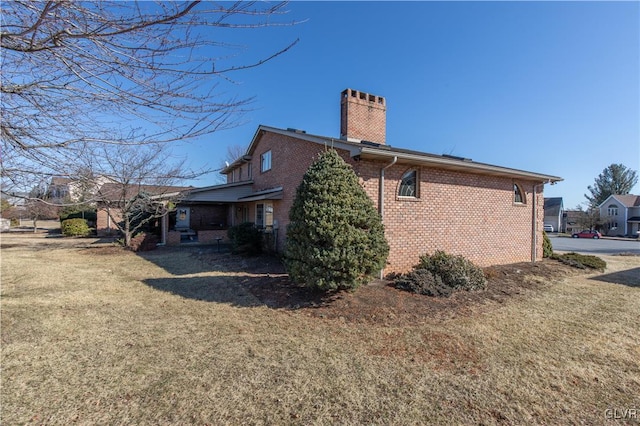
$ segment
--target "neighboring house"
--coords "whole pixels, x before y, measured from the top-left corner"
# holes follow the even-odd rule
[[[640,230],[640,196],[629,194],[627,195],[611,195],[602,203],[598,207],[600,212],[600,216],[604,224],[603,232],[611,236],[627,236],[638,237]]]
[[[341,125],[340,138],[312,135],[300,130],[259,126],[244,155],[223,170],[227,177],[227,184],[193,190],[185,201],[207,205],[226,206],[226,225],[252,222],[269,234],[276,250],[280,251],[284,248],[290,208],[304,173],[322,151],[333,147],[351,166],[382,217],[390,250],[386,272],[405,272],[418,262],[420,255],[440,250],[464,256],[482,266],[540,260],[542,256],[543,204],[543,184],[561,181],[559,177],[476,162],[466,158],[447,155],[438,155],[396,148],[386,144],[386,100],[382,97],[348,89],[341,93]]]
[[[564,215],[563,201],[562,197],[555,197],[551,198],[544,198],[544,225],[551,225],[554,232],[565,232],[565,228],[563,225],[563,213]]]
[[[581,210],[566,210],[563,215],[563,226],[564,232],[571,234],[583,230],[582,223],[585,221],[584,218],[587,214]]]
[[[89,179],[74,179],[63,177],[53,177],[47,189],[47,196],[52,199],[63,200],[68,200],[72,202],[88,201],[92,202],[99,188],[106,183],[114,181],[106,176],[99,176]]]

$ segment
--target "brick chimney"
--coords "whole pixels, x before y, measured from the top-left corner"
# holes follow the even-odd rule
[[[364,140],[384,144],[386,139],[386,103],[385,98],[351,89],[346,89],[341,94],[341,126],[340,135],[341,139],[353,141],[359,141]]]

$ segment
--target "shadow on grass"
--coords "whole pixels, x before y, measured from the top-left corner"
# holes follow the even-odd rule
[[[239,307],[247,307],[266,306],[273,309],[282,309],[293,310],[311,307],[321,307],[332,301],[335,296],[298,286],[290,282],[287,276],[278,274],[274,276],[267,274],[226,275],[197,277],[178,277],[151,279],[144,280],[143,282],[153,288],[189,299],[211,302],[228,304]]]
[[[146,284],[156,289],[178,295],[190,299],[230,304],[235,306],[252,307],[264,305],[274,309],[294,309],[323,306],[335,299],[336,295],[319,292],[294,284],[289,280],[282,262],[277,257],[266,255],[251,257],[244,257],[226,252],[218,252],[216,246],[167,247],[149,252],[138,253],[140,256],[162,268],[175,277],[144,280]],[[183,277],[192,274],[208,274],[207,276]]]
[[[172,278],[146,279],[144,283],[155,289],[190,299],[211,302],[222,303],[240,307],[254,307],[262,305],[261,301],[251,294],[244,286],[240,284],[235,276],[221,275],[214,277],[194,277],[182,278],[178,277]]]
[[[620,271],[613,273],[605,274],[590,278],[592,280],[600,281],[610,283],[626,285],[632,287],[640,287],[640,267],[631,269],[628,270]]]

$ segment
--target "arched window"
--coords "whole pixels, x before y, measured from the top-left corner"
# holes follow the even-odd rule
[[[614,204],[612,204],[608,206],[608,215],[611,216],[617,216],[618,214],[618,206]]]
[[[403,174],[399,187],[398,195],[402,197],[417,197],[417,170],[410,170]]]
[[[513,187],[514,189],[514,203],[522,204],[526,204],[526,199],[524,193],[524,192],[520,186],[520,185],[514,183]]]

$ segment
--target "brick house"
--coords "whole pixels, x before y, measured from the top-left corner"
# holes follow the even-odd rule
[[[289,210],[292,205],[297,187],[307,169],[322,151],[332,147],[352,166],[365,190],[382,216],[390,251],[386,273],[406,271],[416,264],[420,255],[440,250],[465,256],[481,266],[540,260],[542,256],[543,184],[561,181],[559,177],[476,162],[466,158],[446,155],[437,155],[392,147],[386,143],[386,100],[382,97],[346,88],[341,94],[340,138],[312,135],[300,130],[259,126],[245,153],[221,172],[227,176],[227,184],[192,191],[185,201],[227,206],[226,224],[231,225],[249,221],[264,229],[269,234],[275,250],[282,251],[285,243]]]

